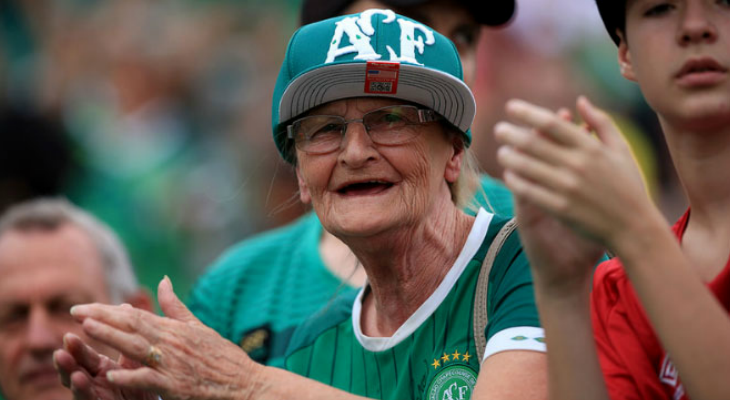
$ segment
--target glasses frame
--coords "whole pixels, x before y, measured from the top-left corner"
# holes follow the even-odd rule
[[[414,123],[410,123],[407,125],[419,125],[444,119],[443,117],[431,109],[418,107],[418,106],[408,104],[398,105],[396,104],[375,109],[367,112],[360,118],[348,120],[341,116],[337,115],[318,114],[314,115],[309,115],[295,120],[286,126],[287,138],[293,141],[296,148],[308,154],[326,154],[337,150],[337,147],[326,151],[309,151],[301,148],[296,139],[296,133],[294,129],[294,125],[303,120],[313,117],[332,117],[341,121],[342,125],[341,134],[341,138],[344,138],[349,124],[353,122],[358,122],[362,123],[367,133],[370,138],[370,127],[364,124],[366,117],[370,114],[393,108],[404,108],[404,107],[416,109],[418,117],[418,121]],[[377,144],[386,146],[391,145],[393,146],[405,143],[405,142],[394,144],[382,144],[375,142]],[[418,136],[417,134],[414,138]]]

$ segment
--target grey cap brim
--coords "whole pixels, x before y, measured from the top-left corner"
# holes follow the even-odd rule
[[[472,124],[476,113],[476,103],[472,93],[464,82],[449,74],[437,70],[401,63],[396,94],[377,94],[365,92],[366,63],[348,63],[346,64],[333,64],[305,72],[291,82],[283,94],[279,106],[279,123],[285,122],[313,108],[332,101],[358,97],[381,97],[394,98],[415,103],[434,110],[462,132],[466,132]]]

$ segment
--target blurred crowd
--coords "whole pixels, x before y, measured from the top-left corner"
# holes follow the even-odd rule
[[[225,248],[251,234],[289,222],[305,211],[296,194],[296,183],[291,168],[279,160],[271,136],[270,98],[287,39],[298,25],[298,0],[199,1],[137,0],[58,0],[52,1],[0,0],[0,211],[18,201],[40,195],[63,195],[112,226],[128,247],[142,283],[150,288],[166,273],[184,296],[195,278]],[[685,209],[685,200],[677,197],[677,183],[661,144],[657,122],[634,85],[622,79],[615,62],[616,48],[607,36],[593,2],[569,0],[519,0],[517,17],[509,28],[499,31],[484,29],[479,51],[476,93],[479,108],[473,144],[484,170],[498,178],[501,172],[494,159],[493,124],[502,118],[504,101],[516,96],[552,108],[574,105],[576,95],[586,94],[596,103],[613,112],[641,164],[649,190],[671,221]]]

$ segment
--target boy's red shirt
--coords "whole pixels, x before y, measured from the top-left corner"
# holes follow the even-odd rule
[[[594,333],[601,365],[608,390],[612,399],[656,399],[689,400],[683,386],[669,355],[664,351],[624,270],[620,260],[612,259],[601,264],[596,271],[591,299],[591,309]],[[707,286],[714,293],[725,309],[730,311],[730,259],[723,270]],[[689,220],[690,209],[672,227],[680,242]]]

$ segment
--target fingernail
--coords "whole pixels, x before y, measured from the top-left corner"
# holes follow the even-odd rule
[[[173,288],[173,285],[169,277],[170,276],[164,275],[164,278],[163,279],[167,281],[171,288]]]
[[[70,314],[73,316],[78,316],[86,311],[88,311],[88,307],[85,305],[74,305],[76,306],[72,306],[70,310]]]
[[[524,106],[526,102],[520,99],[512,99],[507,102],[507,108],[510,109],[518,109]]]
[[[63,337],[63,344],[65,349],[68,349],[69,347],[69,340],[70,340],[75,337],[77,337],[77,336],[71,333],[66,333]]]
[[[99,324],[98,322],[91,318],[87,318],[83,321],[83,325],[85,329],[95,329]]]
[[[106,379],[110,382],[114,382],[114,375],[112,371],[108,371],[106,374]]]
[[[507,122],[501,122],[495,125],[494,131],[494,135],[498,142],[503,143],[508,142],[511,137],[514,137],[514,126]]]
[[[512,151],[511,147],[509,146],[503,145],[505,146],[500,146],[497,151],[498,158],[499,157],[504,157],[510,155],[510,154]]]

